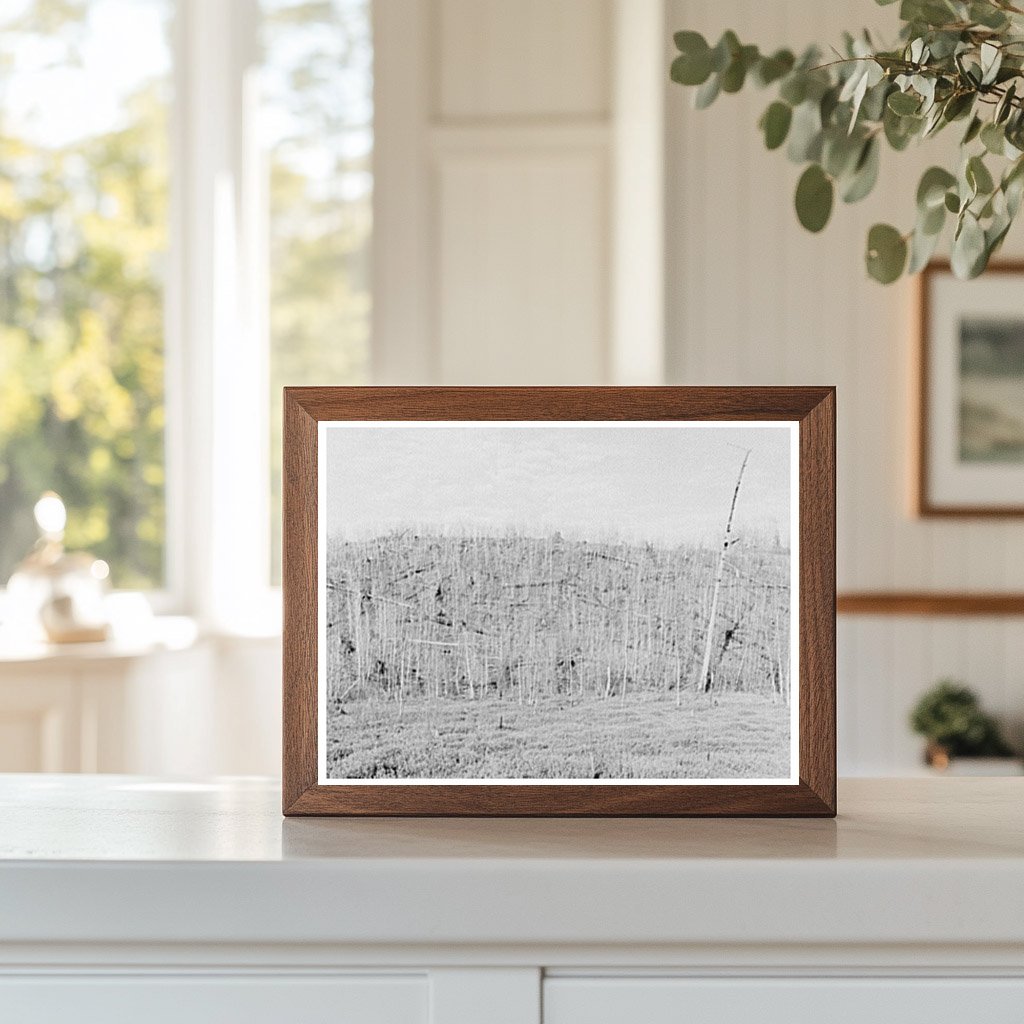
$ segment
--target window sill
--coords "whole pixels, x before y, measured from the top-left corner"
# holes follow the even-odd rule
[[[155,616],[143,624],[129,628],[116,629],[110,639],[102,642],[57,644],[20,637],[0,630],[0,664],[36,663],[52,661],[90,661],[138,658],[160,652],[188,650],[196,645],[201,635],[194,619],[184,616]]]

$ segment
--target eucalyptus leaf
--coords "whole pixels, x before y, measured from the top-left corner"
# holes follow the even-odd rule
[[[867,242],[866,264],[869,275],[879,283],[888,284],[898,279],[902,274],[907,261],[907,242],[896,228],[886,224],[876,224],[869,230]]]
[[[980,90],[982,77],[980,64],[973,59],[967,60],[963,54],[958,52],[954,57],[954,62],[962,82],[966,88]]]
[[[1004,213],[995,218],[990,226],[985,229],[985,257],[984,264],[976,269],[975,277],[982,272],[993,254],[1001,247],[1012,223],[1012,219],[1008,214]]]
[[[769,56],[762,57],[753,70],[753,78],[758,85],[765,87],[784,77],[791,71],[795,64],[795,57],[791,51],[782,49]]]
[[[1004,129],[1000,125],[990,122],[982,127],[980,134],[980,140],[988,152],[994,155],[1003,155],[1006,141]]]
[[[943,120],[943,110],[941,106],[934,106],[928,116],[922,133],[922,137],[927,137],[941,128]]]
[[[860,157],[852,175],[849,180],[844,186],[842,193],[842,198],[845,203],[855,203],[866,197],[872,190],[877,182],[880,165],[880,159],[879,154],[880,148],[877,137],[871,137],[864,143]]]
[[[919,211],[918,218],[918,227],[922,233],[929,235],[936,235],[940,234],[945,224],[947,210],[944,203],[924,211]]]
[[[741,43],[733,30],[726,30],[713,49],[711,55],[711,70],[719,74],[725,71],[732,63],[735,56],[741,50]]]
[[[705,109],[711,105],[718,96],[721,90],[720,77],[717,73],[713,73],[705,83],[699,87],[694,96],[694,106],[698,109]]]
[[[844,133],[837,127],[829,129],[822,134],[822,148],[820,162],[827,174],[837,179],[854,170],[864,148],[865,140],[862,134],[856,138]]]
[[[953,20],[957,17],[957,11],[942,0],[902,0],[900,16],[906,21],[918,21],[926,25],[942,25]]]
[[[965,160],[960,167],[957,178],[957,191],[960,201],[958,212],[962,213],[967,207],[977,196],[977,186],[975,177],[967,175],[968,161]]]
[[[915,114],[920,108],[920,98],[910,93],[895,91],[888,96],[888,106],[893,113],[902,116]]]
[[[1002,63],[1002,49],[989,41],[981,44],[979,53],[982,72],[981,85],[988,86],[995,82]]]
[[[756,47],[743,46],[735,55],[731,63],[721,74],[721,88],[724,93],[734,93],[742,89],[748,72],[758,59],[759,55]]]
[[[951,266],[954,273],[958,278],[966,280],[976,276],[983,267],[986,254],[986,243],[985,234],[978,220],[969,212],[964,212],[960,225],[954,238],[951,255]]]
[[[796,163],[819,159],[821,154],[822,144],[822,126],[818,104],[812,101],[806,101],[794,110],[788,138],[787,153],[790,160]]]
[[[970,4],[968,15],[971,21],[990,29],[999,30],[1006,27],[1008,20],[1005,14],[987,2],[975,2]]]
[[[931,32],[929,40],[929,46],[933,60],[945,60],[951,57],[957,50],[961,43],[960,33],[955,30],[942,30]]]
[[[833,121],[839,122],[842,113],[838,112],[840,89],[833,87],[826,92],[819,102],[819,109],[821,121],[823,125],[827,124]]]
[[[925,75],[917,74],[911,77],[911,84],[915,91],[922,97],[923,101],[922,112],[929,112],[935,102],[936,80]]]
[[[704,36],[699,32],[688,30],[683,30],[673,33],[673,42],[679,52],[685,54],[701,51],[708,53],[710,48]]]
[[[983,126],[982,120],[975,115],[970,122],[961,142],[962,147],[970,144],[974,139],[978,137]]]
[[[781,99],[794,107],[804,102],[807,97],[807,77],[804,71],[795,71],[787,76],[782,82],[779,93]]]
[[[957,181],[956,177],[944,168],[934,166],[927,169],[920,180],[916,196],[918,208],[924,212],[944,204],[946,193]]]
[[[839,96],[840,102],[849,102],[853,105],[848,130],[852,132],[857,120],[860,108],[869,89],[881,81],[884,73],[879,64],[870,58],[863,58],[845,84]]]
[[[764,133],[765,144],[767,149],[772,150],[779,148],[784,142],[789,131],[793,112],[790,106],[780,101],[774,101],[766,110],[761,118],[760,125]]]
[[[1016,96],[1016,83],[1012,82],[1008,86],[997,104],[993,119],[995,123],[1000,124],[1007,120],[1013,109],[1013,102]]]
[[[812,232],[822,231],[831,216],[834,196],[834,188],[831,180],[818,164],[810,164],[799,179],[795,195],[795,205],[798,218],[804,228]]]
[[[1021,205],[1022,198],[1024,198],[1024,178],[1019,177],[1003,187],[1007,202],[1007,213],[1010,219],[1011,223],[1019,212]]]
[[[943,106],[943,118],[947,123],[964,117],[970,113],[974,105],[976,98],[973,93],[959,93],[949,97]]]
[[[981,85],[991,85],[995,80],[995,76],[999,74],[999,69],[1002,65],[1002,50],[992,42],[983,42],[979,51],[981,59]]]
[[[685,85],[701,85],[707,80],[711,73],[710,53],[706,49],[703,54],[697,56],[685,54],[676,57],[672,62],[670,70],[670,76],[673,81]]]
[[[902,151],[920,130],[923,124],[923,118],[917,117],[900,117],[887,108],[883,116],[883,127],[886,140],[895,151]]]
[[[968,181],[972,186],[976,194],[990,195],[994,188],[994,183],[991,175],[983,160],[980,156],[973,156],[968,161],[966,169],[966,176]]]
[[[907,272],[913,274],[920,272],[930,261],[936,249],[941,236],[941,232],[927,233],[919,227],[912,233]]]
[[[881,120],[884,114],[888,97],[893,91],[893,84],[883,77],[874,85],[869,87],[862,103],[859,118],[860,122],[877,122]]]
[[[1007,202],[1007,210],[1011,220],[1016,217],[1021,205],[1021,201],[1024,196],[1024,157],[1021,157],[1005,172],[1001,183],[1001,187]]]

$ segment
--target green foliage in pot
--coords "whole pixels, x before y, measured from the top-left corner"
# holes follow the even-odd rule
[[[934,745],[941,748],[950,756],[1009,756],[1014,753],[1004,739],[995,720],[980,708],[977,696],[968,688],[948,680],[943,680],[923,695],[911,714],[910,723],[915,732],[925,737]]]
[[[947,223],[953,224],[952,268],[961,279],[977,277],[1001,245],[1024,197],[1024,9],[1009,0],[901,0],[899,44],[889,47],[876,45],[867,31],[857,38],[846,32],[840,47],[827,56],[816,46],[797,56],[786,48],[767,55],[727,30],[713,47],[698,32],[680,31],[674,37],[679,54],[670,66],[673,81],[696,88],[695,106],[705,109],[722,93],[738,93],[748,82],[776,93],[758,122],[768,150],[785,147],[789,160],[806,166],[795,189],[797,219],[809,232],[821,231],[829,221],[836,197],[849,204],[867,197],[877,182],[883,143],[897,151],[955,125],[962,134],[959,166],[928,168],[918,186],[913,227],[906,231],[878,223],[868,233],[865,260],[869,275],[884,285],[922,269],[933,255]],[[883,7],[898,0],[875,0]]]

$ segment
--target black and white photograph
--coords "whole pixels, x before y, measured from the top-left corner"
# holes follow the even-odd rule
[[[796,424],[786,422],[328,422],[319,424],[319,774],[321,783],[385,782],[796,783],[797,745],[795,623],[797,566]]]

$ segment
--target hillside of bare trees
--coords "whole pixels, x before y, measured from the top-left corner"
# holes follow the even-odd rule
[[[418,727],[436,772],[448,775],[496,777],[495,767],[512,776],[535,777],[571,770],[574,776],[652,777],[650,759],[626,756],[652,740],[659,772],[680,776],[693,750],[677,717],[678,760],[666,750],[674,736],[660,737],[665,712],[686,710],[706,734],[711,718],[738,714],[739,724],[722,724],[723,733],[749,731],[767,706],[775,744],[785,750],[789,688],[789,550],[776,544],[737,542],[726,551],[707,672],[701,677],[719,551],[690,546],[664,547],[507,534],[496,536],[440,536],[407,530],[363,541],[335,541],[329,548],[327,566],[327,643],[328,757],[333,777],[431,774],[424,765],[410,763],[410,745],[395,738]],[[737,771],[744,770],[742,736],[718,735],[714,741]],[[479,744],[481,731],[492,732],[490,757],[468,749],[445,753],[445,747]],[[563,736],[581,749],[572,764],[551,756]],[[599,771],[612,743],[622,747],[618,762]],[[697,768],[713,775],[709,755]]]

